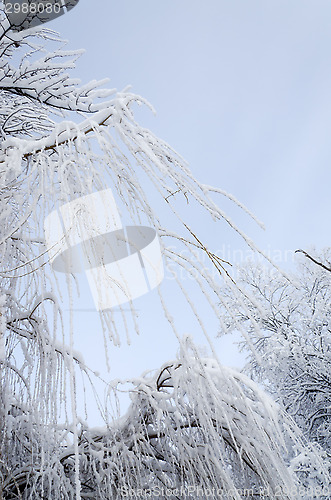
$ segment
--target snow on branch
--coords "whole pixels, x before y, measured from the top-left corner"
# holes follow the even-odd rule
[[[105,429],[88,429],[82,424],[78,442],[80,470],[81,498],[103,498],[122,499],[126,491],[170,490],[169,498],[183,498],[182,491],[190,492],[185,497],[193,499],[198,488],[223,492],[224,498],[241,499],[240,490],[251,487],[257,496],[263,487],[274,497],[278,488],[284,491],[292,491],[296,484],[287,463],[289,455],[287,445],[293,440],[300,449],[300,441],[296,437],[295,427],[288,421],[285,435],[281,429],[281,413],[278,407],[250,380],[238,372],[221,366],[213,359],[201,358],[193,344],[188,339],[183,342],[179,358],[175,361],[166,363],[153,377],[138,379],[132,393],[132,403],[125,416],[115,420]],[[70,498],[74,491],[74,468],[75,446],[63,442],[67,435],[60,432],[47,438],[48,448],[43,450],[43,464],[36,453],[33,471],[14,467],[12,477],[4,490],[7,494],[14,493],[18,483],[24,484],[25,492],[33,491],[37,494],[41,489],[37,478],[42,470],[52,471],[43,487],[48,496],[54,498]],[[284,500],[292,496],[284,494]]]
[[[53,42],[62,46],[67,44],[48,29],[35,28],[26,32],[19,33],[5,32],[0,39],[0,52],[2,60],[0,71],[0,89],[14,96],[26,97],[31,100],[35,100],[39,103],[43,103],[57,110],[93,113],[103,108],[108,102],[104,100],[114,94],[114,90],[103,89],[104,84],[108,82],[108,78],[101,81],[93,80],[87,84],[79,86],[80,80],[71,78],[68,72],[74,68],[77,60],[85,51],[81,50],[70,51],[58,48],[50,53],[44,46],[47,42]],[[20,61],[17,67],[13,66],[10,62],[14,53]],[[43,40],[44,44],[33,42],[38,37]]]
[[[242,374],[221,366],[216,359],[203,359],[190,341],[182,342],[178,359],[167,363],[152,377],[143,377],[133,382],[132,404],[125,417],[112,420],[106,404],[98,408],[108,426],[101,432],[93,431],[77,414],[77,372],[91,380],[92,374],[74,348],[74,329],[71,315],[68,345],[64,345],[63,317],[59,306],[63,292],[50,265],[44,238],[44,220],[51,211],[82,196],[111,188],[128,224],[148,225],[159,235],[166,268],[173,277],[174,292],[184,300],[211,346],[210,333],[192,291],[191,280],[180,280],[180,271],[191,277],[213,314],[219,319],[219,303],[224,282],[237,293],[248,315],[257,324],[255,311],[244,303],[247,296],[231,276],[231,264],[218,256],[198,234],[192,204],[199,209],[200,226],[205,220],[215,232],[224,221],[254,250],[256,246],[215,201],[214,196],[224,196],[252,216],[251,212],[223,190],[204,185],[195,178],[180,155],[150,131],[136,123],[134,105],[149,105],[144,99],[127,90],[117,93],[103,89],[104,81],[83,85],[69,75],[81,51],[64,51],[63,42],[55,33],[40,28],[12,33],[3,18],[0,24],[0,130],[1,138],[0,173],[0,248],[2,259],[0,291],[0,355],[1,365],[0,420],[5,423],[0,430],[0,474],[3,479],[0,492],[6,498],[98,499],[123,498],[123,487],[147,489],[149,484],[159,488],[217,487],[227,495],[228,490],[244,487],[269,487],[273,497],[278,484],[287,489],[297,484],[296,469],[304,467],[304,445],[297,428],[253,382]],[[117,317],[111,309],[100,312],[106,356],[109,340],[117,344],[140,328],[130,301],[131,324],[123,308]],[[168,304],[168,298],[160,285],[158,292],[162,309],[172,332],[180,339],[175,318]],[[66,280],[69,304],[73,305],[76,282],[74,274]],[[237,326],[236,310],[222,298],[231,322]],[[46,47],[53,43],[61,46],[52,51]],[[240,498],[240,493],[228,494],[229,499]],[[318,459],[310,452],[311,463]],[[181,498],[180,494],[173,493],[172,498]]]
[[[301,253],[303,254],[309,259],[317,265],[321,267],[327,271],[331,272],[331,267],[327,267],[326,265],[321,262],[320,262],[315,259],[305,251],[300,249],[299,249],[294,252],[296,253]]]

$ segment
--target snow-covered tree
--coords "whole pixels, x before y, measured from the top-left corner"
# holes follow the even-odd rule
[[[15,423],[8,441],[11,471],[5,482],[4,491],[6,498],[15,498],[20,488],[24,498],[73,498],[75,482],[79,480],[81,498],[109,498],[120,499],[127,496],[173,498],[196,498],[209,491],[213,499],[219,497],[240,499],[246,490],[258,495],[264,490],[273,498],[279,490],[283,492],[283,498],[293,498],[298,488],[283,456],[291,460],[289,443],[301,446],[292,432],[280,423],[279,408],[246,377],[228,368],[220,367],[215,360],[201,358],[190,340],[186,339],[182,344],[178,359],[165,365],[154,376],[138,378],[136,387],[132,394],[132,403],[126,415],[115,421],[103,430],[91,430],[80,425],[77,447],[64,443],[66,429],[50,432],[37,425],[32,433],[22,414],[12,412],[12,419]],[[79,477],[76,477],[75,454],[79,452]],[[34,464],[32,468],[30,449],[39,446],[40,450],[34,452]]]
[[[273,269],[257,265],[252,263],[241,269],[239,285],[245,292],[246,298],[227,289],[225,303],[231,306],[231,318],[226,311],[222,318],[227,330],[239,329],[245,336],[243,346],[248,352],[247,373],[259,383],[263,383],[266,389],[277,398],[303,431],[308,440],[319,444],[330,458],[331,434],[331,294],[330,249],[326,249],[322,255],[316,257],[301,251],[305,256],[300,259],[297,271],[287,279]],[[233,312],[237,321],[233,322]]]
[[[197,488],[216,488],[227,498],[240,498],[245,495],[241,489],[253,488],[257,495],[274,497],[279,490],[283,498],[297,498],[297,477],[291,464],[306,448],[296,428],[280,409],[247,377],[221,366],[216,358],[203,359],[190,341],[181,341],[178,359],[165,365],[152,377],[145,376],[135,381],[131,406],[126,416],[114,420],[104,407],[105,430],[95,432],[78,417],[76,376],[79,371],[93,385],[93,374],[73,349],[74,330],[70,329],[70,344],[65,346],[62,340],[60,292],[50,265],[44,235],[44,220],[51,211],[82,196],[111,187],[132,225],[144,224],[155,229],[159,236],[165,265],[172,269],[175,264],[194,274],[201,290],[216,315],[220,286],[202,263],[202,256],[207,255],[211,266],[216,266],[222,278],[235,286],[228,272],[228,264],[212,253],[200,240],[176,199],[182,195],[187,202],[200,204],[202,215],[216,221],[224,220],[234,226],[212,197],[213,192],[237,201],[220,190],[209,187],[196,181],[183,161],[169,146],[135,122],[133,106],[148,103],[129,91],[117,92],[104,89],[104,82],[93,81],[85,85],[68,76],[81,52],[67,50],[58,35],[44,28],[14,32],[3,14],[0,27],[0,128],[1,132],[0,181],[0,250],[1,254],[0,309],[0,352],[1,374],[0,401],[0,493],[6,499],[124,498],[127,488],[145,491],[152,487],[161,489],[160,498],[181,498],[184,494],[175,490],[186,487],[191,499],[199,496]],[[123,308],[121,320],[110,311],[100,311],[105,337],[117,344],[138,327],[131,302],[131,320]],[[202,329],[207,333],[197,306],[192,301],[189,290],[176,278],[179,292],[184,295]],[[168,309],[166,297],[158,290],[166,317],[177,336],[176,323]],[[152,207],[156,196],[163,204],[162,215]],[[74,276],[68,276],[67,285],[72,299]],[[320,475],[324,465],[311,453]],[[110,382],[107,391],[117,393]],[[251,247],[251,242],[236,228]],[[161,488],[174,489],[169,494]]]

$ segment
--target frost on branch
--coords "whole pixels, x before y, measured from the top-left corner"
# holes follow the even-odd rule
[[[291,280],[287,280],[274,270],[262,266],[248,265],[241,270],[241,279],[236,283],[245,293],[245,298],[233,288],[225,290],[224,304],[231,308],[231,317],[224,306],[222,309],[222,323],[228,326],[228,331],[238,329],[244,336],[242,346],[249,354],[246,372],[272,394],[293,418],[308,440],[320,446],[323,451],[325,466],[331,468],[330,452],[331,440],[331,314],[331,276],[328,270],[330,260],[330,249],[326,249],[319,257],[313,250],[314,261],[301,256],[295,273],[290,276]],[[306,458],[302,458],[301,470],[303,475],[309,475],[309,452]]]
[[[166,144],[136,122],[133,111],[136,105],[149,105],[140,97],[127,90],[116,93],[100,88],[100,83],[94,82],[82,86],[68,75],[80,53],[47,47],[62,42],[50,31],[37,29],[20,33],[12,33],[4,29],[0,42],[3,63],[0,84],[3,99],[2,146],[0,161],[1,182],[8,200],[8,229],[4,228],[4,246],[10,243],[11,253],[14,245],[18,254],[15,259],[5,258],[1,276],[5,279],[20,277],[21,286],[29,280],[43,280],[30,289],[32,296],[56,290],[51,275],[33,272],[46,264],[47,254],[43,239],[43,221],[52,210],[81,196],[110,187],[117,197],[121,211],[132,225],[146,224],[154,228],[161,239],[165,263],[169,269],[181,269],[195,275],[197,283],[214,313],[217,314],[215,293],[219,288],[220,280],[213,278],[211,270],[215,266],[221,278],[229,279],[230,264],[218,258],[203,244],[190,221],[190,205],[201,206],[201,216],[212,224],[223,220],[239,232],[250,246],[255,246],[215,202],[213,196],[224,196],[241,206],[233,197],[220,190],[199,183],[192,175],[182,158]],[[103,318],[108,337],[118,345],[123,338],[112,313],[108,312]],[[197,321],[204,328],[199,312],[190,299],[190,288],[178,280],[179,272],[175,271],[174,276],[179,292],[188,302]],[[175,331],[171,313],[165,309],[165,313]],[[177,208],[184,198],[185,210]],[[127,322],[123,313],[124,329]],[[209,266],[204,264],[206,255]],[[8,115],[10,106],[14,111]],[[162,296],[162,305],[167,303]]]
[[[279,408],[248,378],[236,371],[219,365],[214,359],[201,358],[190,340],[186,339],[182,344],[178,359],[164,365],[153,377],[141,377],[132,393],[132,403],[126,415],[112,423],[103,430],[86,429],[82,423],[78,439],[81,498],[108,499],[121,499],[128,490],[174,490],[171,496],[163,494],[160,498],[183,498],[176,490],[191,492],[186,498],[197,498],[193,488],[214,489],[224,493],[224,499],[240,499],[241,495],[235,491],[251,487],[257,494],[263,486],[273,498],[277,487],[289,492],[295,484],[286,464],[289,454],[287,445],[295,443],[299,448],[302,444],[295,439],[295,430],[289,421],[285,425]],[[69,434],[58,429],[57,433],[38,436],[38,430],[33,437],[44,444],[39,450],[34,450],[34,469],[25,470],[16,463],[24,443],[15,443],[20,449],[13,452],[11,464],[11,472],[4,491],[8,494],[20,485],[25,485],[25,498],[30,498],[32,490],[37,498],[42,492],[49,498],[74,498],[75,447],[64,442]],[[24,414],[15,410],[10,411],[14,429],[34,424],[24,422]],[[24,450],[23,454],[29,464],[29,451]],[[43,483],[39,478],[45,473],[48,479]],[[34,444],[31,439],[28,450]]]
[[[189,305],[201,329],[209,337],[197,304],[192,299],[189,280],[181,282],[176,271],[181,269],[194,276],[201,293],[217,317],[221,278],[236,290],[230,274],[230,264],[219,258],[203,243],[189,218],[192,205],[200,208],[201,218],[214,224],[224,221],[242,236],[250,247],[255,246],[214,201],[214,196],[222,196],[241,206],[231,195],[197,182],[180,156],[166,144],[136,122],[133,111],[136,105],[148,105],[143,99],[127,90],[118,93],[103,90],[97,81],[84,86],[68,75],[81,52],[66,51],[55,33],[37,29],[13,34],[2,20],[0,38],[1,151],[0,156],[0,228],[1,390],[0,471],[2,494],[7,498],[114,498],[122,498],[120,488],[128,485],[145,487],[148,483],[158,485],[211,485],[226,489],[244,484],[269,486],[273,492],[276,484],[293,485],[295,472],[287,468],[287,446],[295,459],[292,443],[301,451],[295,428],[285,422],[272,403],[246,378],[218,365],[216,360],[203,361],[190,344],[182,345],[179,360],[166,366],[152,379],[141,379],[136,385],[131,408],[125,418],[114,420],[100,406],[107,428],[102,435],[95,435],[77,416],[77,373],[93,386],[93,374],[74,350],[74,330],[70,331],[69,346],[63,345],[62,334],[61,291],[49,266],[43,224],[46,216],[54,209],[87,194],[111,187],[128,222],[134,225],[145,224],[155,229],[160,237],[166,266],[173,273],[177,290]],[[102,313],[105,339],[118,344],[139,329],[131,303],[132,322],[123,308],[121,317],[110,311]],[[160,287],[159,296],[166,317],[177,337],[176,319],[167,308],[167,298]],[[71,302],[73,298],[74,275],[67,282]],[[210,272],[217,268],[217,280]]]

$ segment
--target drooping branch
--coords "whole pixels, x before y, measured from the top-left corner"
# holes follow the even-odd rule
[[[36,140],[25,140],[14,138],[10,138],[3,142],[3,148],[6,149],[13,147],[19,148],[22,152],[22,156],[26,159],[32,155],[51,150],[56,151],[56,148],[77,139],[79,133],[86,135],[94,131],[94,127],[98,127],[106,125],[108,120],[113,116],[114,112],[113,108],[106,108],[95,113],[92,120],[92,118],[85,120],[79,124],[73,122],[65,121],[55,128],[53,132],[46,137]]]
[[[296,253],[301,253],[303,254],[309,259],[317,265],[321,267],[326,270],[326,271],[331,272],[331,267],[328,267],[321,262],[320,262],[315,259],[305,251],[301,249],[299,249],[294,252]]]

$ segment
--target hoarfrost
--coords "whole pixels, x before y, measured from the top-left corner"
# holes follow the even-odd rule
[[[246,376],[220,365],[216,358],[204,359],[189,339],[181,340],[176,327],[176,320],[168,309],[166,297],[158,290],[165,316],[181,344],[178,358],[164,365],[154,376],[137,379],[131,395],[132,403],[125,417],[111,416],[108,407],[99,406],[105,421],[105,430],[91,429],[77,416],[77,372],[93,387],[94,375],[74,348],[74,331],[71,327],[68,347],[60,342],[62,317],[56,278],[49,269],[42,223],[50,211],[76,198],[111,186],[133,225],[144,223],[154,228],[159,235],[166,265],[197,272],[197,284],[217,317],[220,286],[209,270],[216,268],[219,276],[233,290],[239,290],[243,305],[245,294],[231,278],[230,264],[219,258],[200,240],[194,228],[176,206],[176,197],[181,196],[189,202],[196,201],[207,220],[224,221],[240,234],[251,248],[255,246],[212,199],[214,191],[244,208],[233,196],[200,183],[193,177],[183,159],[165,143],[135,121],[132,105],[147,103],[127,89],[122,92],[102,89],[103,81],[81,85],[68,75],[82,51],[64,51],[63,43],[54,32],[36,28],[28,32],[10,33],[0,24],[1,55],[0,94],[2,106],[0,114],[1,149],[0,158],[0,246],[2,259],[0,290],[0,353],[1,375],[0,414],[3,424],[0,431],[0,453],[1,495],[7,498],[35,499],[122,498],[127,488],[145,490],[149,487],[172,488],[175,499],[177,487],[218,488],[225,493],[243,487],[267,487],[274,496],[277,485],[288,491],[299,483],[296,467],[308,449],[296,426],[260,388]],[[131,303],[132,329],[122,308],[121,313],[124,332],[111,311],[101,312],[106,348],[108,340],[118,344],[139,326]],[[177,278],[178,290],[183,294],[213,350],[212,340],[188,287]],[[318,462],[318,454],[309,448],[309,456],[320,474],[325,474]],[[118,396],[118,383],[105,384],[109,395]],[[73,301],[74,277],[67,277],[69,300]],[[152,207],[154,199],[163,204],[162,215]],[[147,178],[154,191],[150,197],[142,178]],[[202,256],[207,256],[210,266],[201,266]],[[167,226],[172,217],[178,230]],[[62,48],[46,49],[47,45],[60,44]],[[241,498],[239,493],[229,493],[228,498]],[[232,309],[222,300],[230,316]],[[188,251],[183,259],[180,249]]]

